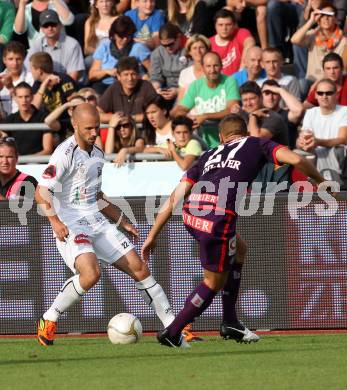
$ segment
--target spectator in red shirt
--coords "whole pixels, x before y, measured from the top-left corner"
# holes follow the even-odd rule
[[[343,76],[343,61],[340,55],[336,53],[332,52],[327,54],[324,58],[322,63],[324,75],[324,78],[332,80],[336,84],[337,90],[337,104],[347,106],[347,76]],[[305,99],[304,106],[306,109],[318,106],[318,102],[316,98],[316,87],[319,82],[320,81],[316,81],[312,86],[306,100]]]
[[[219,54],[222,60],[223,67],[221,72],[227,75],[231,75],[236,72],[241,68],[244,67],[244,55],[249,47],[255,46],[255,41],[250,32],[246,29],[242,28],[238,28],[235,14],[227,9],[220,9],[215,15],[214,19],[216,32],[217,34],[210,38],[211,44],[211,50]]]

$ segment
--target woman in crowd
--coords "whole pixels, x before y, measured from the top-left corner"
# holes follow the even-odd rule
[[[179,87],[177,101],[180,102],[189,86],[193,81],[205,75],[204,74],[202,66],[202,58],[206,52],[210,51],[211,45],[210,41],[204,36],[199,34],[195,34],[187,41],[186,46],[186,53],[187,57],[194,61],[192,65],[182,70],[179,77],[178,83]]]
[[[111,25],[117,16],[116,4],[116,0],[95,0],[91,2],[90,11],[90,15],[85,24],[84,43],[84,53],[87,57],[86,62],[87,67],[90,67],[92,60],[92,55],[98,45],[103,39],[107,39],[109,36],[109,32]]]
[[[144,107],[144,111],[145,115],[143,126],[145,139],[147,145],[145,151],[149,153],[153,152],[153,146],[165,143],[169,139],[174,140],[172,133],[171,123],[167,106],[167,103],[163,97],[158,96]]]
[[[202,0],[168,0],[168,21],[178,26],[185,36],[189,37],[194,34],[201,34],[207,36],[209,35],[209,30],[210,30],[208,21],[209,19],[208,11],[206,2]]]
[[[74,20],[74,16],[69,9],[63,0],[34,0],[28,4],[28,0],[19,0],[18,8],[14,24],[14,32],[21,35],[27,32],[29,47],[34,41],[43,36],[43,34],[40,30],[39,18],[41,13],[46,10],[49,9],[56,11],[62,24],[66,26],[71,25]]]
[[[119,16],[112,24],[109,33],[109,38],[102,41],[94,53],[92,66],[89,71],[89,81],[94,82],[93,87],[100,95],[114,82],[117,75],[116,66],[121,57],[131,56],[135,57],[138,61],[145,69],[149,69],[150,65],[150,55],[151,53],[147,46],[141,43],[134,42],[133,38],[136,28],[134,24],[130,18],[126,16]]]
[[[145,144],[144,139],[140,137],[139,133],[136,127],[136,124],[130,116],[126,116],[122,113],[118,112],[111,117],[105,145],[105,154],[118,153],[114,161],[114,162],[117,167],[124,165],[127,155],[130,154],[140,153],[144,150]]]
[[[347,42],[347,38],[337,24],[337,11],[335,6],[327,2],[322,4],[319,8],[313,11],[305,24],[295,32],[291,39],[292,43],[308,49],[308,58],[306,75],[306,79],[312,82],[323,77],[322,61],[325,55],[330,52],[334,52],[342,56],[346,48]],[[317,24],[318,28],[312,28]]]

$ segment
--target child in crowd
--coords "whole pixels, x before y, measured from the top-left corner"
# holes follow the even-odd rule
[[[156,4],[154,0],[136,0],[135,3],[136,8],[133,9],[126,12],[125,15],[130,17],[133,21],[136,27],[135,41],[145,43],[149,48],[153,49],[159,45],[159,30],[161,26],[165,24],[165,18],[164,14],[161,10],[155,9]]]
[[[183,116],[179,116],[172,120],[172,133],[175,141],[169,139],[164,143],[156,147],[146,148],[144,152],[161,153],[169,159],[175,160],[179,167],[185,172],[202,153],[202,149],[200,143],[195,139],[193,139],[193,122],[190,118]]]

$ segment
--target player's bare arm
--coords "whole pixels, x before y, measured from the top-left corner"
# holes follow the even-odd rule
[[[307,160],[303,157],[292,151],[284,147],[276,150],[276,158],[278,162],[286,164],[290,164],[312,179],[318,184],[319,184],[325,181],[323,177],[313,165]]]
[[[171,217],[173,212],[178,204],[190,193],[193,186],[193,184],[189,182],[185,181],[181,181],[164,204],[157,216],[155,222],[150,231],[141,249],[141,253],[142,259],[147,263],[149,259],[150,251],[155,248],[156,243],[156,239],[163,227]]]
[[[66,225],[61,221],[57,215],[53,205],[52,195],[47,187],[42,186],[38,185],[35,194],[35,199],[37,203],[40,207],[43,212],[48,219],[57,238],[61,241],[65,241],[69,234],[69,231]]]
[[[132,235],[133,237],[138,238],[139,236],[138,230],[130,223],[127,220],[124,216],[119,210],[106,196],[103,192],[98,192],[98,202],[100,211],[108,218],[120,226],[126,231]]]

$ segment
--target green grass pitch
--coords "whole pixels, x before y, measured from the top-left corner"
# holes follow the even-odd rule
[[[265,336],[256,344],[242,345],[215,337],[205,337],[203,342],[193,343],[190,350],[169,349],[158,344],[153,337],[143,337],[139,343],[134,345],[118,346],[110,344],[107,338],[57,338],[55,346],[48,348],[40,347],[34,339],[0,339],[0,390],[34,389],[39,390],[90,390],[116,389],[123,390],[169,390],[173,389],[226,390],[284,390],[347,390],[347,334],[317,334],[315,335]]]

